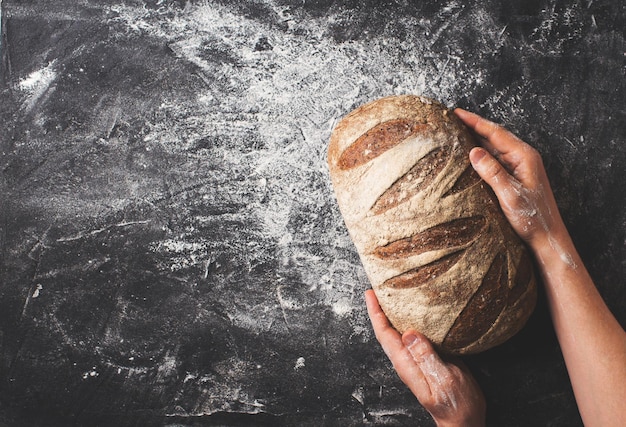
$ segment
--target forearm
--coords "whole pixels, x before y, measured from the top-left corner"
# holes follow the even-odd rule
[[[545,234],[529,243],[535,255],[545,286],[547,298],[555,329],[564,357],[582,418],[586,426],[597,426],[626,425],[626,388],[624,384],[626,380],[626,334],[606,305],[591,279],[564,226]]]

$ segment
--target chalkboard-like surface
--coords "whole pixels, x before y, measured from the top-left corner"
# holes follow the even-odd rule
[[[620,1],[330,1],[249,0],[243,1],[31,1],[1,0],[0,151],[0,426],[102,425],[300,425],[432,425],[432,421],[398,379],[372,335],[361,297],[368,285],[333,199],[325,163],[327,141],[335,121],[359,104],[390,94],[417,93],[475,111],[506,125],[541,151],[565,220],[601,292],[622,324],[626,322],[625,264],[626,182],[624,55],[624,8]],[[467,360],[488,398],[489,424],[572,426],[581,424],[545,304],[541,302],[526,328],[505,345]]]

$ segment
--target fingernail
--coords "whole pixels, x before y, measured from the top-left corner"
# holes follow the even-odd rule
[[[485,150],[481,148],[475,148],[470,151],[470,160],[472,164],[476,164],[487,154]]]
[[[462,115],[467,113],[467,111],[462,108],[458,107],[454,108],[454,113],[458,115],[460,113]]]
[[[422,337],[411,333],[408,333],[403,336],[403,343],[417,362],[419,362],[423,356],[429,352],[429,346],[426,340]]]
[[[404,345],[412,351],[416,350],[423,351],[427,347],[427,343],[425,342],[424,338],[416,335],[410,332],[403,336],[403,341]]]
[[[410,347],[415,345],[419,343],[419,338],[414,334],[408,333],[410,334],[405,334],[403,337],[403,341],[405,345],[405,346]]]

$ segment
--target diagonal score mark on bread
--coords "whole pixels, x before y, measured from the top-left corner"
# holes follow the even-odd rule
[[[443,197],[445,197],[459,193],[468,189],[479,183],[481,180],[480,176],[478,175],[471,165],[468,165],[449,190],[444,193]]]
[[[462,348],[467,346],[482,337],[491,327],[501,313],[505,306],[508,292],[507,283],[508,279],[506,254],[499,253],[492,262],[479,287],[469,300],[467,304],[456,319],[452,327],[444,339],[442,346],[452,348]]]
[[[422,189],[430,185],[443,169],[448,160],[450,152],[450,147],[438,147],[425,155],[406,173],[402,176],[377,199],[371,210],[375,215],[380,214],[405,202]]]
[[[457,263],[464,253],[466,249],[462,249],[451,253],[425,265],[415,268],[389,279],[382,283],[381,288],[387,287],[391,288],[404,289],[421,286],[428,283],[431,280],[445,273]]]
[[[341,154],[338,163],[339,168],[343,170],[355,168],[364,164],[379,156],[386,151],[394,147],[412,136],[425,131],[430,126],[425,123],[421,123],[408,119],[394,119],[379,124],[370,129],[361,136]]]
[[[431,251],[446,249],[462,246],[467,244],[473,242],[487,225],[486,219],[482,216],[457,219],[437,225],[415,235],[395,241],[383,246],[378,247],[373,251],[374,255],[382,259],[395,259],[408,257]]]

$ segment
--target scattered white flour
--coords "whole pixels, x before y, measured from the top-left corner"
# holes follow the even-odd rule
[[[96,367],[93,367],[92,370],[84,372],[81,377],[85,380],[89,378],[93,378],[99,376],[99,374],[96,369]]]
[[[303,357],[299,357],[296,361],[294,368],[296,370],[298,370],[304,367],[305,367],[305,358]]]
[[[178,365],[178,359],[174,356],[168,353],[164,357],[161,363],[158,368],[158,373],[160,377],[167,377],[175,373]]]
[[[41,284],[37,284],[35,289],[32,295],[32,298],[38,298],[40,294],[40,291],[43,290],[43,286]]]
[[[332,309],[335,314],[340,317],[345,317],[351,314],[355,307],[353,303],[349,300],[345,299],[341,299],[332,304]]]
[[[359,105],[382,96],[409,93],[436,98],[453,106],[459,93],[470,93],[489,84],[488,72],[475,66],[477,59],[492,57],[507,42],[502,26],[480,5],[469,9],[459,1],[446,1],[427,18],[396,13],[394,23],[380,32],[340,41],[331,34],[335,26],[347,28],[352,18],[342,7],[332,7],[325,16],[316,17],[299,8],[287,6],[276,0],[262,0],[256,3],[269,15],[264,20],[242,14],[237,8],[211,1],[188,4],[182,9],[172,5],[154,9],[124,5],[110,5],[111,25],[126,29],[129,37],[146,36],[169,48],[182,63],[188,64],[198,82],[194,98],[163,97],[142,138],[146,151],[163,150],[182,155],[201,166],[207,159],[206,152],[192,150],[206,140],[213,159],[219,158],[225,170],[239,171],[238,181],[225,181],[223,188],[207,188],[206,200],[228,199],[245,204],[246,210],[229,214],[228,221],[254,222],[263,239],[274,241],[273,255],[278,262],[277,279],[297,275],[304,286],[300,295],[296,292],[285,293],[278,302],[281,309],[255,324],[250,305],[235,305],[227,315],[237,325],[263,331],[279,317],[288,318],[291,310],[306,310],[312,298],[352,324],[355,333],[363,335],[365,320],[360,298],[354,298],[366,285],[366,280],[333,198],[326,165],[326,149],[330,132],[341,117]],[[190,217],[190,230],[150,248],[161,255],[166,268],[173,272],[195,268],[199,279],[208,279],[217,250],[209,235],[202,235],[192,227],[210,224],[213,218]],[[21,79],[17,87],[24,93],[26,110],[51,93],[62,67],[53,62]],[[462,26],[463,37],[470,37],[477,47],[471,62],[464,53],[465,41],[447,37]],[[259,250],[240,244],[241,264],[253,269]],[[145,198],[148,182],[118,189],[135,198]],[[57,199],[58,206],[74,206],[77,201]],[[126,197],[110,209],[121,209],[129,201]],[[104,134],[111,135],[111,125],[103,124]],[[268,294],[268,301],[277,301],[277,295]],[[399,37],[395,29],[403,29]]]

